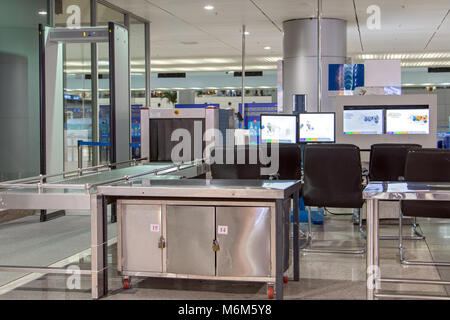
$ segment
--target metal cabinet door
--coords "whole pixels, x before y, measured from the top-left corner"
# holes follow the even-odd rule
[[[215,237],[214,207],[194,206],[167,206],[166,223],[167,240],[166,244],[167,254],[167,272],[171,273],[214,276],[215,274],[215,253],[212,248],[213,241]]]
[[[162,251],[158,246],[159,241],[162,234],[161,219],[161,205],[129,204],[119,204],[121,206],[119,235],[121,247],[120,249],[122,257],[119,256],[123,271],[150,272],[162,272]]]
[[[271,234],[270,230],[271,218],[269,207],[216,207],[216,218],[217,238],[220,248],[217,254],[217,276],[243,276],[245,277],[270,276],[271,264],[270,258]]]

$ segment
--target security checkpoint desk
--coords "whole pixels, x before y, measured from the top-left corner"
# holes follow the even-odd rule
[[[148,277],[245,281],[266,282],[269,298],[283,299],[283,276],[289,265],[289,247],[290,207],[292,198],[294,212],[298,212],[299,197],[301,186],[300,181],[195,179],[187,180],[154,180],[138,178],[130,181],[98,187],[97,205],[90,207],[97,221],[106,221],[106,207],[108,203],[117,203],[118,217],[118,270],[127,282],[133,276]],[[95,228],[97,243],[92,242],[92,262],[98,271],[97,286],[98,298],[107,293],[106,223],[99,223]],[[299,281],[298,214],[294,214],[293,231],[293,254],[294,280]]]
[[[383,279],[379,277],[379,200],[416,200],[439,201],[450,201],[450,183],[435,183],[393,182],[377,182],[375,181],[368,184],[363,192],[363,198],[367,200],[367,258],[366,262],[367,296],[367,300],[373,300],[378,297],[386,297],[388,296],[377,292],[376,287]],[[392,280],[401,281],[401,279],[390,279]],[[405,297],[403,294],[397,297]],[[394,297],[393,294],[388,297]]]

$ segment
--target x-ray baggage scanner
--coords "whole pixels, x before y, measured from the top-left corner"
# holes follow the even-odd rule
[[[45,175],[64,171],[64,134],[63,121],[64,117],[63,50],[63,43],[96,43],[105,42],[109,44],[109,68],[111,116],[110,126],[111,140],[110,153],[110,162],[115,163],[130,160],[130,78],[128,35],[128,29],[120,24],[110,22],[108,26],[100,27],[84,27],[75,29],[55,27],[39,26],[40,42],[40,156],[41,163],[40,174]]]
[[[189,131],[191,138],[191,145],[190,160],[202,159],[205,146],[212,146],[215,142],[214,136],[205,135],[206,131],[213,133],[210,129],[219,129],[219,109],[215,106],[208,106],[204,108],[158,109],[160,108],[141,108],[141,157],[146,158],[150,161],[172,161],[171,154],[174,146],[180,142],[174,133],[175,129],[183,129]],[[173,137],[176,141],[171,141]]]

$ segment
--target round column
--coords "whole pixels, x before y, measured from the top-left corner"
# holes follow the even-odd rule
[[[306,94],[306,111],[312,112],[316,112],[318,108],[318,26],[317,18],[305,18],[301,19],[288,20],[283,23],[283,113],[292,113],[293,109],[293,100],[294,94]],[[322,112],[330,111],[334,111],[334,106],[332,102],[332,97],[328,97],[328,64],[341,64],[345,63],[347,53],[346,48],[347,44],[346,25],[347,24],[345,20],[331,18],[322,18],[322,101]]]

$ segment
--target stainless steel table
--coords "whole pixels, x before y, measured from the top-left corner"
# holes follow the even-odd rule
[[[367,200],[367,259],[366,263],[367,289],[367,299],[373,300],[377,297],[387,297],[392,298],[396,297],[403,298],[408,298],[408,295],[389,295],[378,293],[379,284],[385,280],[380,277],[379,252],[379,219],[378,202],[381,200],[417,200],[440,201],[450,201],[450,183],[423,183],[401,182],[372,182],[367,185],[363,192],[363,198]],[[386,282],[403,282],[399,279],[392,279]],[[425,284],[428,282],[421,279],[420,283]],[[436,284],[436,281],[430,281],[429,284]],[[415,296],[412,298],[426,298],[425,296],[421,297]],[[415,283],[414,280],[409,280],[408,283]]]
[[[91,217],[91,243],[96,244],[91,247],[92,253],[92,264],[90,270],[80,270],[79,273],[85,275],[91,275],[92,281],[92,298],[98,298],[104,294],[103,288],[99,285],[103,271],[97,262],[103,258],[103,246],[107,244],[107,239],[97,232],[106,222],[106,211],[97,215],[96,207],[99,197],[97,188],[101,185],[114,183],[120,181],[125,181],[134,177],[146,177],[147,180],[156,179],[178,180],[184,178],[194,177],[204,173],[205,167],[202,161],[182,164],[164,163],[154,163],[138,164],[135,160],[127,161],[136,165],[111,170],[114,164],[110,164],[44,176],[33,177],[0,183],[0,209],[84,210],[89,210],[94,213]],[[0,265],[0,272],[30,272],[48,274],[72,274],[72,270],[65,268],[34,266]]]
[[[105,220],[106,214],[106,204],[113,202],[123,202],[129,205],[138,205],[138,201],[143,201],[142,205],[148,206],[143,212],[133,208],[135,217],[151,210],[150,205],[161,206],[166,209],[157,209],[165,212],[169,212],[168,205],[179,206],[212,206],[218,220],[217,210],[223,210],[222,217],[234,215],[233,217],[247,215],[245,207],[264,207],[269,208],[270,230],[267,236],[270,241],[270,259],[264,267],[271,271],[269,275],[256,277],[234,276],[219,274],[218,271],[206,274],[167,271],[165,267],[159,272],[150,272],[136,269],[139,264],[134,264],[130,274],[144,276],[228,280],[259,281],[267,282],[275,292],[276,299],[283,299],[283,278],[284,266],[288,265],[285,260],[289,257],[289,246],[284,246],[286,233],[283,228],[290,223],[290,199],[293,199],[294,212],[298,212],[300,190],[301,186],[300,181],[254,180],[220,180],[198,179],[174,181],[168,180],[152,180],[144,178],[140,178],[110,185],[99,186],[95,205],[91,206],[92,216],[103,222],[96,225],[92,246],[93,250],[93,264],[98,272],[98,279],[99,297],[107,292],[107,274],[106,245],[107,233]],[[299,220],[298,214],[294,214],[293,254],[294,280],[299,281],[299,258],[298,235]],[[242,244],[238,244],[240,237],[234,238],[231,230],[227,241],[236,247],[241,246],[241,256],[249,253],[249,248],[242,249]],[[151,227],[143,227],[138,231],[140,225],[135,223],[128,233],[134,233],[134,240],[136,232],[144,232]],[[121,249],[131,251],[123,254],[130,258],[134,246],[122,247],[119,243],[119,255]],[[152,260],[166,255],[160,252],[154,254],[153,258],[147,258],[147,263],[152,264]],[[178,225],[183,224],[183,214],[178,214],[175,219]],[[255,224],[248,223],[239,227],[247,229],[255,228]],[[118,228],[123,237],[124,230],[119,222]],[[168,263],[181,258],[172,255],[171,259]],[[170,228],[163,223],[161,229]],[[142,250],[147,254],[150,250],[147,243],[148,250]],[[198,264],[209,263],[206,261],[199,261]],[[201,231],[198,227],[191,232]],[[236,208],[231,214],[229,208]],[[184,237],[185,241],[190,241],[189,237]],[[165,250],[163,243],[159,248]],[[289,230],[286,237],[289,242]],[[160,227],[155,227],[158,232]]]

